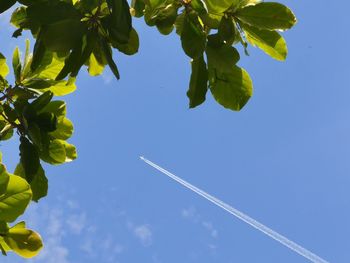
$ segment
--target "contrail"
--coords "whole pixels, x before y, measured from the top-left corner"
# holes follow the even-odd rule
[[[325,260],[282,235],[273,230],[252,218],[240,211],[236,209],[196,187],[175,175],[154,163],[140,155],[141,160],[169,177],[182,185],[208,200],[218,206],[230,213],[236,217],[241,220],[275,240],[304,257],[312,262],[317,263],[330,263]]]

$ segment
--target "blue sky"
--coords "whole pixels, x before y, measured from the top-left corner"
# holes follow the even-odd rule
[[[108,70],[103,77],[91,78],[84,72],[79,78],[77,91],[65,98],[68,103],[68,115],[75,125],[75,134],[71,141],[78,147],[79,157],[75,162],[59,167],[46,167],[50,183],[50,195],[37,205],[33,204],[25,217],[29,226],[42,233],[46,246],[38,258],[29,262],[61,263],[118,262],[169,263],[186,262],[254,263],[267,262],[302,263],[306,260],[165,177],[139,160],[142,155],[253,217],[331,262],[350,262],[350,197],[349,193],[350,177],[350,129],[349,48],[350,44],[348,13],[350,4],[343,0],[335,4],[323,1],[280,1],[293,9],[299,21],[294,29],[284,34],[289,46],[289,56],[285,63],[274,61],[257,49],[250,48],[250,57],[242,56],[240,63],[252,76],[255,88],[254,96],[240,113],[222,109],[209,95],[205,104],[193,110],[189,110],[186,94],[190,68],[189,59],[182,53],[178,36],[163,37],[153,28],[145,27],[142,20],[136,20],[135,25],[141,37],[141,47],[138,55],[131,57],[115,55],[123,78],[116,82]],[[2,38],[1,51],[8,55],[15,45],[23,45],[24,39],[7,41],[11,32],[5,25],[2,17],[0,33]],[[17,141],[2,144],[4,160],[10,170],[18,161]],[[4,262],[18,263],[24,261],[11,254]]]

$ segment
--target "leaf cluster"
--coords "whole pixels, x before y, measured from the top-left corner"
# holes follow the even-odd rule
[[[13,74],[15,78],[15,83],[11,85],[6,78],[10,71],[4,56],[0,53],[0,112],[0,141],[9,140],[14,134],[18,135],[20,141],[19,150],[19,163],[15,170],[14,175],[7,173],[5,166],[0,163],[0,248],[4,255],[9,251],[13,251],[24,257],[34,257],[42,247],[42,242],[39,234],[25,228],[25,223],[21,222],[11,228],[8,224],[16,220],[24,211],[31,200],[37,202],[48,194],[48,180],[42,166],[42,161],[54,165],[62,164],[74,160],[77,156],[75,147],[66,141],[73,135],[73,124],[66,116],[66,106],[64,101],[53,100],[53,96],[65,95],[75,90],[75,84],[70,80],[55,80],[56,74],[64,68],[64,61],[57,58],[51,52],[44,54],[43,60],[39,67],[32,69],[34,58],[30,51],[29,41],[27,41],[26,51],[22,61],[18,47],[14,52],[12,62]]]
[[[7,252],[12,251],[25,258],[36,257],[43,245],[40,235],[26,227],[24,221],[10,226],[24,212],[30,201],[37,202],[48,194],[48,183],[43,164],[57,165],[70,162],[77,158],[76,147],[66,141],[73,135],[73,124],[66,116],[66,102],[53,98],[74,92],[76,88],[75,81],[81,69],[85,67],[91,76],[101,75],[107,65],[116,78],[121,78],[115,58],[116,51],[131,56],[139,51],[139,37],[132,25],[132,16],[143,19],[148,26],[155,27],[162,35],[168,35],[174,31],[179,37],[183,51],[191,60],[191,74],[187,93],[190,108],[196,107],[204,102],[209,90],[217,102],[224,107],[236,111],[241,110],[253,94],[253,84],[248,72],[238,65],[240,58],[236,45],[242,45],[244,52],[248,54],[248,45],[256,46],[273,58],[280,61],[285,60],[288,52],[286,42],[280,33],[293,27],[297,20],[290,9],[282,4],[257,0],[132,0],[130,6],[127,0],[0,0],[0,15],[11,7],[15,7],[11,17],[11,24],[16,27],[12,37],[20,37],[24,30],[30,31],[35,41],[32,53],[28,39],[23,57],[18,48],[13,51],[12,63],[14,84],[8,81],[9,67],[4,56],[0,52],[0,141],[7,141],[15,135],[19,138],[19,162],[13,174],[8,173],[0,159],[0,249],[5,256]]]

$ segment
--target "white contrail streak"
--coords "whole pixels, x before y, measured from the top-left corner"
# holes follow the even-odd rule
[[[146,163],[169,177],[182,185],[208,200],[218,206],[230,213],[241,220],[275,240],[304,257],[312,262],[317,263],[329,263],[315,254],[299,245],[273,230],[252,218],[247,215],[205,192],[173,174],[142,156],[140,158]]]

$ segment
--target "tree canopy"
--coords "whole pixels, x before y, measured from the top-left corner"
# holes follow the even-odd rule
[[[143,17],[146,24],[157,28],[161,34],[167,35],[175,31],[179,35],[183,51],[190,59],[192,71],[187,94],[190,108],[196,107],[204,102],[209,91],[220,105],[231,110],[238,111],[243,108],[253,94],[252,80],[246,70],[238,66],[240,55],[235,45],[241,44],[248,55],[248,44],[259,48],[276,60],[285,61],[288,52],[286,42],[279,32],[291,29],[297,20],[289,8],[279,3],[256,0],[132,0],[130,4],[124,0],[0,0],[0,14],[13,7],[10,23],[15,27],[13,37],[20,37],[24,30],[30,31],[35,41],[32,51],[29,40],[26,40],[26,49],[23,56],[16,47],[12,59],[12,68],[14,83],[7,81],[10,70],[5,56],[0,53],[0,141],[7,141],[16,133],[20,141],[19,152],[19,164],[11,175],[0,160],[0,248],[3,254],[12,251],[25,258],[35,257],[44,245],[39,234],[26,228],[25,221],[11,226],[25,210],[31,201],[37,202],[48,194],[48,181],[41,162],[57,165],[72,161],[77,158],[76,147],[66,141],[73,135],[73,124],[66,116],[66,102],[54,98],[74,92],[76,79],[81,69],[86,67],[91,76],[101,75],[107,65],[117,79],[121,78],[118,67],[113,57],[113,52],[121,52],[127,55],[137,54],[139,47],[139,39],[137,31],[132,27],[132,17]]]

